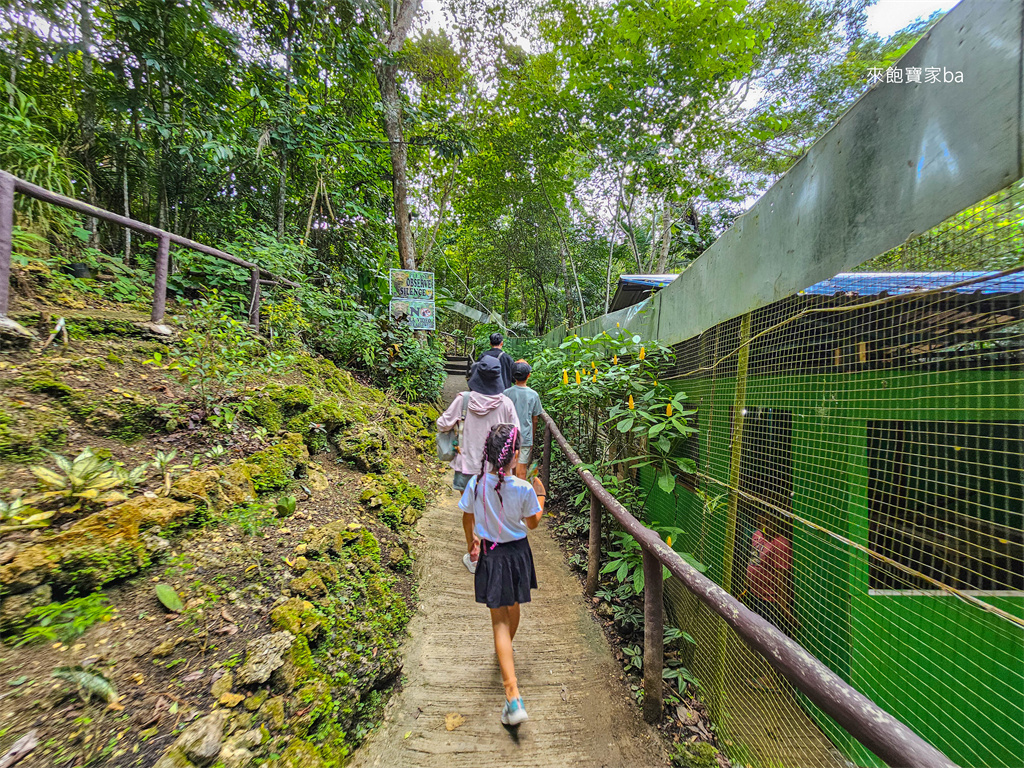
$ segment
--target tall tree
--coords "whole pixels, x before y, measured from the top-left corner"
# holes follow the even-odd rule
[[[376,73],[381,95],[384,130],[390,148],[395,225],[400,263],[404,269],[416,269],[416,255],[409,203],[408,153],[402,125],[402,101],[397,82],[398,64],[397,55],[407,38],[422,0],[390,0],[386,3],[387,17],[384,44],[386,54],[377,62]]]

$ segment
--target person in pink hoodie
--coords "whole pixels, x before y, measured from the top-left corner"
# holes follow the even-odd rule
[[[519,425],[518,414],[512,401],[503,392],[500,363],[496,357],[486,355],[473,365],[468,381],[469,395],[466,419],[463,424],[457,454],[450,465],[454,472],[453,488],[460,491],[465,488],[470,478],[487,470],[484,466],[484,443],[492,427],[498,424]],[[446,411],[436,420],[439,432],[447,432],[457,428],[461,419],[464,399],[467,393],[459,393]],[[466,530],[467,553],[462,560],[471,573],[475,572],[479,549],[479,544],[469,526]]]

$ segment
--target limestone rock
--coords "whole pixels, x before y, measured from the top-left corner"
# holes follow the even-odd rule
[[[193,513],[196,505],[179,502],[169,498],[138,496],[106,510],[112,514],[123,514],[132,516],[137,512],[139,516],[139,528],[143,529],[155,526],[162,528]]]
[[[5,633],[13,632],[23,628],[27,624],[26,619],[29,612],[34,608],[47,605],[52,601],[52,591],[50,585],[42,585],[27,593],[9,596],[0,605],[0,632]]]
[[[34,589],[48,580],[52,572],[56,568],[56,564],[49,556],[49,550],[43,545],[33,545],[18,552],[8,564],[0,567],[0,591],[10,593],[19,593]]]
[[[234,708],[245,699],[244,694],[239,694],[228,692],[224,692],[218,699],[218,703],[228,708]]]
[[[392,452],[388,432],[384,427],[374,424],[367,424],[345,430],[335,435],[333,439],[338,449],[340,458],[354,463],[357,468],[365,472],[383,473],[389,470]]]
[[[174,498],[202,502],[212,509],[219,512],[236,505],[253,501],[256,497],[251,468],[242,461],[236,461],[224,468],[190,472],[178,479],[172,487],[171,494]]]
[[[92,514],[76,522],[65,531],[57,533],[22,551],[7,565],[0,568],[0,585],[8,592],[23,592],[50,581],[65,589],[75,588],[81,592],[89,592],[109,581],[136,573],[148,560],[144,545],[139,536],[141,509],[138,505],[122,504]]]
[[[210,714],[196,721],[187,727],[179,736],[172,747],[171,751],[177,749],[190,761],[197,766],[206,766],[213,762],[220,752],[224,726],[227,714],[224,710],[215,710]]]
[[[250,641],[247,645],[247,655],[244,663],[238,672],[236,680],[240,685],[248,685],[266,682],[274,671],[284,664],[284,655],[291,647],[295,639],[294,635],[287,631],[279,631]]]
[[[331,485],[325,472],[321,469],[312,465],[307,468],[306,481],[311,490],[315,492],[320,492],[327,491]]]
[[[218,763],[224,766],[224,768],[244,768],[250,764],[255,756],[250,750],[236,743],[231,739],[223,745],[218,758]]]
[[[225,694],[230,693],[234,682],[234,676],[231,671],[226,672],[211,685],[211,694],[214,698],[219,699]]]
[[[194,764],[187,758],[181,750],[171,746],[154,764],[152,768],[196,768]]]
[[[292,566],[292,571],[297,574],[303,574],[309,567],[309,562],[307,558],[300,555],[293,562]]]

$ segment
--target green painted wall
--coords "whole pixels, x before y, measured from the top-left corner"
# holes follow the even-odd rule
[[[794,575],[798,616],[804,617],[797,639],[837,673],[964,766],[1022,766],[1021,735],[1024,722],[1024,631],[954,597],[937,594],[869,594],[867,555],[815,529],[798,524],[794,528]],[[866,547],[868,540],[867,422],[871,420],[943,421],[1024,421],[1024,392],[1018,372],[990,372],[918,373],[886,371],[782,377],[749,377],[746,406],[787,410],[792,414],[793,513]],[[670,497],[659,490],[648,472],[641,477],[649,492],[647,513],[652,520],[684,528],[687,536],[675,548],[690,551],[709,566],[708,575],[721,584],[725,529],[724,508],[716,518],[706,515],[699,497],[681,488]],[[699,410],[700,469],[724,483],[729,477],[730,415],[736,381],[711,379],[681,384]],[[858,766],[880,764],[807,701],[804,705],[827,734]],[[1024,617],[1024,596],[983,598],[1012,614]],[[748,541],[751,530],[739,530],[738,541]],[[722,493],[725,487],[707,483],[708,490]]]

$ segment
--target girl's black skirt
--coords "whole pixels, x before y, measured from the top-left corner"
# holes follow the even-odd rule
[[[507,543],[499,543],[492,549],[492,542],[481,541],[481,551],[475,574],[475,590],[476,602],[485,604],[492,609],[530,602],[531,598],[530,590],[538,588],[532,553],[526,537]]]

